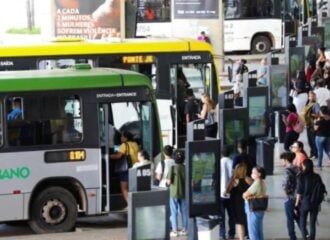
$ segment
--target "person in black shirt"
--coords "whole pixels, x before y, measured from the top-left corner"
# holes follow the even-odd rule
[[[244,139],[240,139],[237,144],[237,150],[239,154],[233,158],[233,169],[235,169],[236,165],[243,163],[245,163],[247,166],[247,176],[251,176],[252,169],[256,166],[256,162],[253,156],[249,155],[247,151],[248,144],[246,140]]]
[[[197,113],[198,115],[199,111],[199,108],[198,101],[199,100],[195,99],[193,91],[190,87],[186,90],[186,94],[187,98],[185,104],[184,114],[185,114],[186,123],[188,123],[197,119],[198,119]]]
[[[310,200],[313,190],[319,180],[323,183],[321,178],[319,174],[314,173],[313,167],[313,161],[307,158],[303,163],[303,172],[299,175],[297,183],[297,195],[295,205],[297,209],[299,206],[300,218],[300,228],[302,235],[302,240],[306,240],[308,235],[306,227],[307,217],[308,213],[310,216],[309,222],[310,226],[310,232],[309,239],[314,240],[316,235],[316,223],[319,210],[319,205],[312,204]]]

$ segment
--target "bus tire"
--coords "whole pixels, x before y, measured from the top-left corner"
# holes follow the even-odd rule
[[[39,193],[39,194],[33,201],[31,207],[29,224],[32,230],[37,233],[46,233],[65,232],[72,231],[75,227],[77,215],[77,204],[76,200],[72,194],[67,190],[61,187],[50,187]]]
[[[252,41],[252,53],[255,54],[264,54],[269,52],[271,48],[271,42],[268,37],[261,35],[257,35],[259,36],[254,37]]]

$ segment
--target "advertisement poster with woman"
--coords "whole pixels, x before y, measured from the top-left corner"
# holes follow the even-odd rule
[[[67,37],[89,39],[103,39],[120,37],[120,0],[92,0],[94,1],[86,0],[55,0],[55,37]]]

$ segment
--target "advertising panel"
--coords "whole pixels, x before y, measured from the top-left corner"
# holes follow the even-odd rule
[[[217,19],[219,15],[219,1],[211,0],[174,0],[174,18],[183,19]]]
[[[94,1],[86,0],[55,0],[55,37],[67,37],[89,39],[102,39],[112,37],[120,37],[120,0],[92,0]]]

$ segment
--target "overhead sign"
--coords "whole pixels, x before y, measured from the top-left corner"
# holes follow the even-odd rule
[[[184,19],[217,19],[219,16],[219,1],[213,0],[174,0],[174,16],[175,18]]]
[[[56,5],[55,24],[55,37],[61,37],[80,38],[87,39],[99,39],[113,37],[120,37],[120,0],[107,1],[101,0],[55,0]]]

